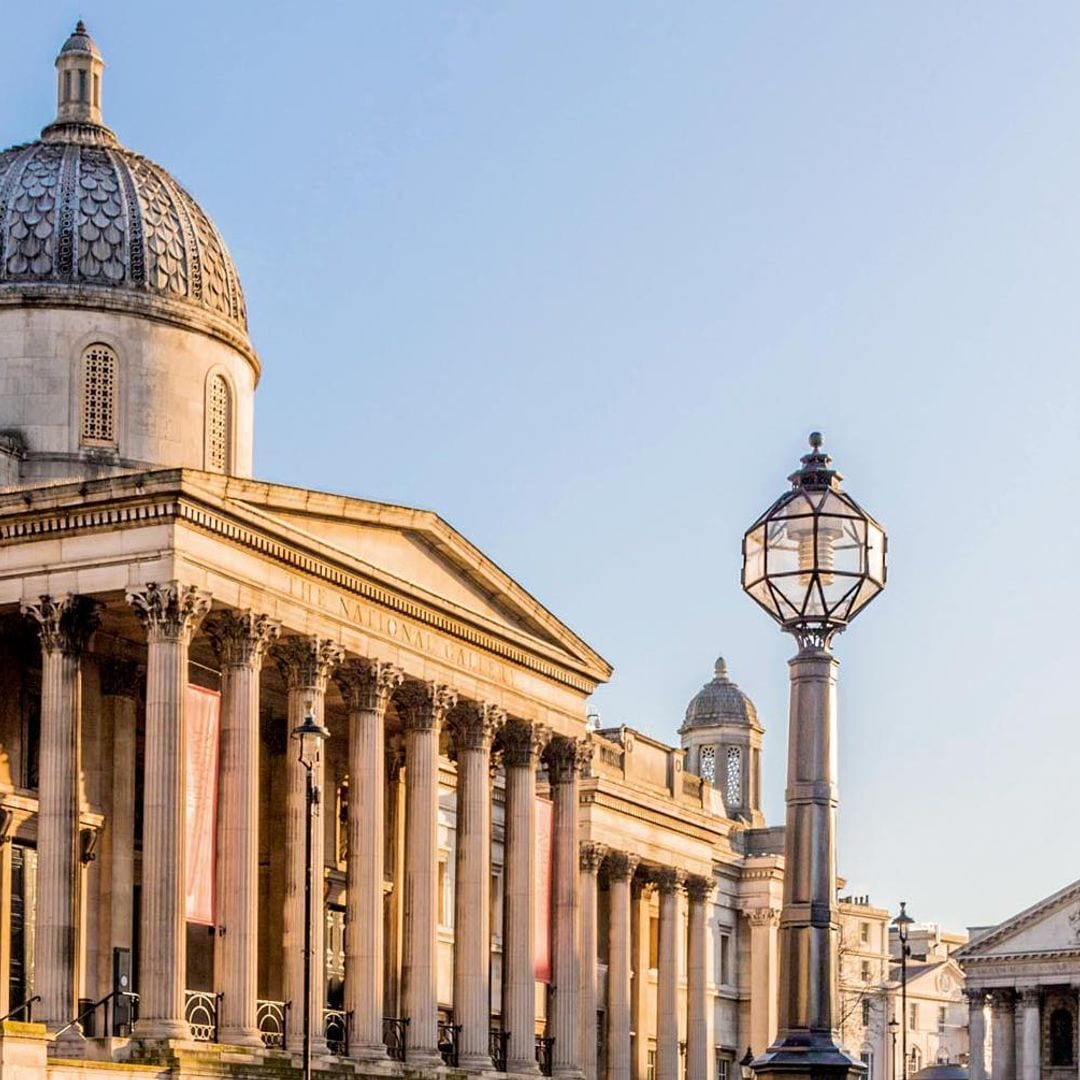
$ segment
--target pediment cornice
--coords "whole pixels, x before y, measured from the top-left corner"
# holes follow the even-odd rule
[[[1052,914],[1073,903],[1080,902],[1080,879],[982,934],[955,952],[953,956],[964,964],[983,961],[999,961],[1009,955],[1014,958],[1045,955],[1040,951],[1029,952],[1025,951],[1011,954],[996,952],[988,955],[986,950],[991,949]],[[1080,949],[1057,950],[1064,955],[1080,954]],[[1078,945],[1080,945],[1080,919],[1078,919]]]

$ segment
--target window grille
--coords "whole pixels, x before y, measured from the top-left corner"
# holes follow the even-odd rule
[[[716,748],[712,746],[701,747],[699,766],[699,774],[701,778],[708,781],[712,784],[715,783],[716,773]]]
[[[96,344],[89,347],[83,355],[83,383],[82,442],[95,445],[116,444],[116,406],[117,362],[115,354],[106,345]]]
[[[231,427],[231,397],[228,384],[222,375],[213,375],[209,383],[207,398],[207,468],[211,471],[228,472],[230,467]]]
[[[742,802],[742,791],[741,772],[742,760],[741,747],[728,747],[726,758],[726,775],[725,798],[728,807],[740,806]]]

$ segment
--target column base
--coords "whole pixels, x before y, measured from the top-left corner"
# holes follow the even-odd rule
[[[515,1076],[536,1076],[540,1075],[539,1066],[534,1058],[530,1060],[518,1060],[508,1059],[506,1072]]]
[[[763,1080],[846,1080],[865,1080],[866,1066],[839,1048],[829,1036],[808,1035],[790,1036],[772,1046],[750,1064],[756,1078]]]
[[[463,1054],[459,1054],[459,1062],[458,1067],[469,1071],[494,1072],[493,1062],[490,1056],[485,1054],[467,1055]]]
[[[381,1043],[376,1044],[369,1044],[354,1046],[350,1046],[348,1057],[367,1063],[373,1063],[389,1061],[386,1046]]]
[[[559,1080],[585,1080],[585,1072],[580,1066],[553,1066],[552,1077]]]
[[[407,1047],[405,1064],[407,1069],[419,1068],[428,1069],[443,1067],[445,1063],[440,1052],[436,1049],[413,1047]]]
[[[258,1029],[237,1028],[221,1028],[217,1041],[221,1044],[233,1046],[264,1048],[263,1039]]]
[[[190,1027],[185,1020],[165,1019],[140,1019],[134,1025],[133,1038],[142,1041],[163,1041],[168,1040],[191,1041],[191,1034]]]

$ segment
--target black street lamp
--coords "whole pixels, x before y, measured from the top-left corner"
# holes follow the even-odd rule
[[[742,1080],[751,1080],[753,1073],[752,1065],[754,1058],[752,1048],[748,1046],[745,1054],[740,1061],[740,1071]]]
[[[896,926],[900,945],[901,963],[901,1023],[902,1037],[902,1080],[908,1080],[907,1032],[909,1023],[907,1012],[907,1000],[906,996],[907,980],[907,959],[910,955],[910,947],[908,943],[908,929],[915,922],[906,912],[906,902],[901,901],[900,906],[900,912],[892,921],[892,925]]]
[[[303,1079],[310,1080],[311,1072],[312,1019],[311,1014],[312,925],[312,879],[313,875],[312,856],[312,833],[318,814],[321,793],[316,784],[315,770],[320,760],[322,744],[331,733],[316,720],[309,701],[302,724],[292,731],[292,737],[299,741],[298,759],[306,774],[304,929],[303,1028]]]
[[[896,1080],[897,1076],[896,1063],[896,1048],[897,1032],[899,1025],[895,1015],[889,1021],[887,1026],[891,1037],[891,1080]]]

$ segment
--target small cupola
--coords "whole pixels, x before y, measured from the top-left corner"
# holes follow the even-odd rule
[[[102,124],[101,99],[104,64],[98,49],[80,20],[60,51],[55,63],[58,75],[56,124]]]

